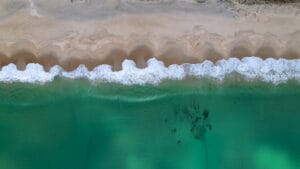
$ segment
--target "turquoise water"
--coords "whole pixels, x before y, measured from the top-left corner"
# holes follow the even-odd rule
[[[278,85],[256,82],[246,82],[242,80],[229,80],[222,83],[208,80],[198,80],[172,81],[164,82],[159,85],[131,86],[126,86],[115,84],[92,84],[84,80],[68,80],[59,78],[54,81],[45,85],[16,83],[10,84],[0,84],[0,169],[300,169],[300,84],[292,81]]]

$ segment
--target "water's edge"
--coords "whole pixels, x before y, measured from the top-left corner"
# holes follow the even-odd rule
[[[264,60],[258,57],[253,56],[251,57],[246,57],[241,59],[235,58],[223,59],[218,61],[214,64],[213,62],[207,60],[201,63],[195,64],[185,64],[179,65],[175,64],[165,67],[164,63],[153,58],[147,61],[147,67],[143,69],[137,68],[135,62],[131,60],[124,60],[122,64],[122,71],[112,71],[112,65],[100,65],[89,71],[85,65],[81,65],[76,69],[74,71],[68,72],[58,65],[52,67],[49,71],[45,71],[42,65],[35,63],[31,63],[27,65],[25,70],[23,71],[18,70],[15,64],[10,64],[3,67],[0,72],[0,82],[9,83],[15,82],[36,83],[44,84],[44,83],[53,81],[55,77],[61,77],[73,79],[85,78],[93,82],[101,82],[118,83],[128,85],[132,85],[136,84],[140,85],[147,84],[157,84],[165,80],[182,80],[191,77],[199,79],[204,78],[209,78],[222,81],[228,76],[236,74],[246,79],[251,80],[255,79],[276,84],[282,83],[291,80],[300,81],[300,59],[296,59],[290,60],[282,58],[278,59],[270,58]]]

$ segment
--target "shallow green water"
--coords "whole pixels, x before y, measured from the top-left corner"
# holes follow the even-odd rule
[[[172,82],[165,82],[157,86],[125,86],[113,84],[102,84],[94,85],[82,80],[65,80],[57,79],[53,82],[45,85],[21,84],[0,84],[0,169],[300,169],[300,85],[295,82],[291,82],[277,86],[261,83],[249,83],[241,81],[226,82],[222,84],[210,81],[191,80]]]

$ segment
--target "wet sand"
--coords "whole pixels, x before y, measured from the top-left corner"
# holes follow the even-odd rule
[[[234,57],[240,58],[253,55],[264,58],[272,57],[277,58],[282,57],[291,59],[300,58],[300,3],[260,3],[252,5],[241,4],[236,1],[223,1],[211,0],[200,4],[194,1],[164,0],[141,1],[127,0],[76,0],[68,1],[54,0],[50,1],[42,0],[5,0],[0,2],[0,67],[10,63],[15,63],[20,70],[25,69],[27,63],[41,63],[47,71],[51,66],[57,64],[68,70],[73,70],[80,64],[85,64],[90,70],[102,63],[113,65],[113,70],[120,70],[123,59],[131,59],[135,61],[138,67],[142,68],[146,66],[146,60],[152,57],[156,57],[167,65],[178,63],[191,63],[200,62],[206,59],[216,61],[223,58]]]

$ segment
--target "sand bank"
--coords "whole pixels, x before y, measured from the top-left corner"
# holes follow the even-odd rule
[[[101,64],[108,64],[113,65],[113,70],[120,70],[123,59],[131,59],[135,61],[138,67],[142,68],[146,66],[146,61],[153,56],[167,64],[196,63],[206,60],[216,61],[225,58],[234,57],[241,58],[247,56],[257,56],[263,58],[271,57],[276,58],[282,57],[290,59],[300,58],[300,6],[299,2],[280,4],[258,4],[250,5],[242,4],[237,1],[230,1],[208,0],[202,3],[191,0],[101,0],[2,0],[0,4],[0,67],[12,63],[16,64],[19,69],[24,70],[28,63],[40,63],[47,71],[54,65],[60,65],[67,71],[74,70],[80,64],[84,64],[91,70]]]

